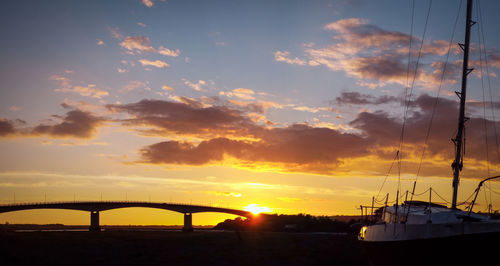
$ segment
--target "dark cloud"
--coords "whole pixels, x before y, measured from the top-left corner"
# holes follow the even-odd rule
[[[431,84],[436,84],[436,85],[440,84],[441,80],[445,83],[451,84],[455,84],[460,77],[462,69],[462,60],[457,60],[453,62],[448,62],[446,63],[442,61],[436,61],[430,64],[429,69],[430,69],[429,74],[422,74],[422,78],[429,79]],[[445,71],[443,74],[443,69]]]
[[[487,59],[488,63],[488,66],[498,68],[500,68],[500,55],[498,54],[490,54]]]
[[[170,121],[165,124],[169,130],[175,130],[180,134],[192,133],[199,130],[201,136],[206,136],[204,131],[219,127],[242,125],[251,140],[236,139],[228,135],[205,139],[199,142],[166,141],[143,147],[140,151],[141,163],[187,165],[200,165],[224,163],[227,158],[236,159],[236,163],[248,167],[256,167],[260,165],[270,165],[287,171],[331,174],[337,171],[357,171],[343,167],[344,163],[355,159],[371,157],[374,165],[365,165],[371,171],[383,171],[387,169],[375,168],[385,166],[384,162],[391,161],[399,144],[402,122],[401,117],[392,116],[382,111],[360,113],[349,125],[355,130],[349,133],[333,129],[316,127],[305,124],[296,124],[281,128],[268,128],[251,123],[240,113],[226,107],[213,107],[205,108],[146,101],[142,101],[136,104],[126,105],[125,109],[118,109],[135,115],[153,125],[150,115],[145,117],[145,113],[160,114],[169,121],[173,109],[180,109],[194,113],[184,118],[203,116],[214,112],[219,119],[207,119],[208,124],[200,124],[197,119],[187,119],[183,127],[172,127]],[[426,157],[435,159],[425,162],[421,175],[449,174],[453,151],[453,146],[450,140],[455,135],[458,111],[456,100],[439,99],[427,145]],[[403,151],[403,156],[411,161],[403,171],[414,174],[419,160],[430,119],[436,99],[424,94],[413,101],[406,121]],[[500,129],[500,124],[472,116],[467,125],[467,140],[468,148],[466,156],[481,161],[485,160],[485,140],[483,128],[486,122],[490,144],[495,142],[494,126]],[[394,97],[377,97],[366,94],[344,92],[338,100],[343,103],[364,104],[374,104],[400,102]],[[156,108],[142,106],[146,104],[159,104]],[[496,150],[492,145],[489,149],[490,157]],[[195,109],[203,113],[198,114]]]
[[[283,128],[268,128],[263,125],[259,125],[247,118],[242,111],[223,106],[202,107],[198,102],[183,103],[155,100],[143,100],[139,102],[122,105],[107,105],[109,109],[119,113],[128,113],[133,117],[119,120],[129,126],[149,126],[153,128],[155,134],[164,134],[167,138],[172,132],[176,135],[193,135],[204,140],[200,142],[165,141],[144,147],[140,151],[143,163],[200,165],[223,161],[228,156],[249,164],[258,163],[285,164],[284,168],[294,167],[303,169],[314,164],[337,165],[342,158],[360,156],[367,153],[368,144],[364,138],[355,134],[341,132],[337,130],[326,128],[319,128],[304,124],[296,124]],[[252,140],[240,140],[245,137]]]
[[[348,75],[358,78],[362,86],[375,87],[382,86],[388,83],[393,83],[407,86],[408,81],[412,80],[415,73],[416,57],[420,55],[419,70],[415,78],[421,85],[429,88],[437,86],[441,81],[442,64],[435,64],[436,57],[446,55],[449,47],[453,48],[448,41],[436,40],[424,43],[420,50],[420,45],[413,45],[412,51],[408,50],[410,41],[415,44],[421,43],[420,39],[401,32],[383,29],[361,18],[348,18],[336,21],[326,25],[324,29],[334,31],[333,44],[321,47],[310,45],[304,50],[306,58],[298,58],[293,56],[287,51],[279,51],[275,53],[275,60],[291,64],[315,66],[323,65],[334,71],[343,71]],[[448,70],[442,82],[451,83],[456,82]],[[408,64],[408,56],[410,52],[412,61]],[[424,58],[432,60],[431,62],[424,60]],[[496,62],[492,56],[491,62]]]
[[[429,137],[427,151],[430,156],[439,156],[445,158],[450,158],[454,151],[452,142],[450,140],[455,137],[457,125],[458,113],[458,105],[457,101],[440,98],[437,103]],[[387,113],[380,111],[372,113],[363,112],[359,114],[357,118],[351,122],[352,126],[362,131],[364,136],[371,142],[381,146],[395,146],[398,142],[402,126],[402,119],[399,117],[392,117]],[[412,103],[413,109],[407,119],[405,129],[404,142],[415,147],[421,148],[425,138],[436,100],[435,98],[424,94],[419,97]],[[479,160],[485,160],[485,152],[487,148],[485,145],[486,136],[493,143],[496,137],[494,131],[495,127],[500,129],[500,123],[475,116],[469,113],[470,118],[466,125],[467,157]],[[419,150],[407,150],[408,153],[412,153],[419,154]],[[487,136],[484,131],[485,125],[488,130]],[[493,149],[492,146],[487,149]]]
[[[468,103],[467,101],[467,106],[472,109],[479,111],[480,110],[482,111],[485,107],[487,111],[487,115],[488,114],[491,112],[491,108],[496,109],[500,109],[500,102],[496,101],[485,101],[487,102],[479,101],[469,101]]]
[[[13,122],[2,118],[0,118],[0,137],[3,137],[15,134],[16,132],[16,130]]]
[[[17,119],[10,120],[8,119],[0,118],[0,137],[17,136],[24,134],[24,130],[23,128],[26,124],[25,120]]]
[[[413,74],[418,84],[427,88],[436,88],[442,82],[448,84],[455,84],[461,69],[460,52],[456,45],[450,45],[449,41],[439,40],[427,41],[420,45],[421,39],[401,32],[383,29],[370,23],[366,20],[358,18],[346,18],[325,25],[324,29],[333,31],[333,43],[319,48],[313,44],[306,46],[304,51],[305,57],[299,58],[291,55],[289,51],[275,51],[275,61],[304,66],[314,66],[323,65],[334,71],[341,71],[360,80],[359,85],[375,88],[390,83],[406,86],[413,80]],[[493,53],[487,56],[489,67],[500,67],[500,56]],[[442,74],[444,63],[437,59],[447,54],[450,49],[452,57],[448,63],[446,73]],[[477,60],[470,60],[470,65],[477,69],[481,63]],[[418,72],[414,71],[419,57]],[[409,52],[410,41],[413,45]],[[407,58],[411,55],[411,61]]]
[[[326,66],[333,70],[341,70],[352,76],[365,80],[373,80],[387,82],[404,84],[408,72],[407,59],[408,51],[403,49],[408,46],[411,39],[414,43],[417,39],[401,32],[385,30],[375,25],[370,24],[365,20],[354,18],[340,20],[326,25],[325,29],[332,30],[338,33],[333,38],[337,43],[323,48],[317,49],[311,48],[306,50],[312,61]]]
[[[329,170],[341,162],[341,158],[347,157],[360,156],[367,153],[368,143],[361,137],[353,134],[341,133],[335,130],[324,128],[316,128],[306,125],[297,125],[284,128],[265,130],[260,141],[251,141],[233,140],[226,138],[217,138],[204,141],[197,144],[189,142],[167,141],[158,143],[145,147],[140,152],[144,163],[154,163],[199,165],[222,162],[226,156],[238,159],[242,163],[254,164],[258,163],[271,164],[278,164],[288,170],[292,169],[311,172],[321,172],[313,166],[326,165]]]
[[[372,104],[374,105],[392,103],[398,103],[401,101],[397,97],[384,95],[377,97],[372,95],[366,94],[362,94],[358,92],[351,92],[343,91],[340,96],[336,98],[335,102],[340,105],[344,104],[363,105]]]
[[[337,164],[342,156],[356,156],[366,153],[366,144],[363,138],[354,134],[344,133],[329,128],[317,128],[302,124],[297,124],[282,128],[268,128],[256,124],[250,120],[240,111],[223,106],[202,107],[197,104],[191,104],[152,100],[144,100],[137,103],[122,105],[107,105],[110,109],[116,112],[125,112],[131,114],[133,118],[121,120],[126,125],[148,125],[169,132],[184,135],[193,135],[203,138],[213,135],[220,136],[207,139],[198,143],[173,141],[167,141],[144,147],[140,152],[144,162],[155,163],[200,165],[224,160],[225,156],[229,156],[245,162],[283,163],[287,164],[306,165],[314,163]],[[234,138],[248,137],[255,140],[234,140]]]
[[[363,48],[370,47],[376,47],[384,49],[390,49],[395,46],[407,46],[410,40],[410,35],[395,31],[389,31],[372,24],[368,24],[366,20],[355,18],[350,18],[346,19],[343,19],[326,25],[324,29],[333,30],[341,34],[340,36],[336,36],[336,38],[344,40]],[[411,37],[412,42],[418,41],[416,37]]]
[[[252,144],[241,141],[232,140],[225,138],[218,138],[205,141],[203,141],[197,145],[189,142],[167,141],[154,144],[141,149],[141,155],[145,162],[153,163],[201,165],[216,161],[222,161],[225,154],[237,156],[241,154],[244,150],[249,150],[253,147]]]
[[[88,138],[92,137],[96,130],[98,126],[102,124],[106,119],[93,115],[92,113],[79,110],[73,110],[68,112],[63,116],[53,116],[62,122],[51,124],[41,124],[36,126],[30,131],[29,135],[46,135],[57,138]]]
[[[266,149],[262,151],[264,157],[269,161],[273,161],[292,163],[306,164],[318,162],[321,163],[337,163],[341,158],[354,157],[364,155],[368,150],[366,139],[363,138],[358,135],[350,133],[343,133],[337,130],[326,128],[320,128],[302,124],[296,124],[283,128],[277,128],[266,130],[261,138],[266,143],[269,145]]]
[[[209,135],[213,136],[218,135],[232,135],[245,136],[249,135],[251,130],[259,129],[241,111],[223,106],[219,106],[203,107],[201,103],[191,99],[189,102],[174,102],[158,100],[143,100],[136,103],[121,105],[107,105],[108,109],[118,112],[126,112],[134,117],[121,120],[125,124],[130,126],[143,125],[155,127],[157,132],[181,134]]]
[[[353,74],[357,76],[363,77],[364,79],[383,80],[390,80],[399,79],[406,76],[407,72],[407,64],[405,61],[404,57],[397,55],[384,55],[382,56],[374,56],[357,58],[350,61],[350,66],[353,67]]]
[[[402,118],[390,116],[387,112],[380,111],[374,112],[363,112],[359,114],[357,118],[350,122],[350,125],[357,129],[361,130],[362,134],[373,143],[382,146],[396,146],[399,142],[402,126]],[[419,145],[423,143],[435,100],[436,99],[427,95],[422,95],[410,104],[414,107],[408,115],[405,125],[405,132],[404,139],[405,143],[410,144]],[[458,113],[458,109],[453,102],[442,98],[433,120],[433,125],[440,125],[432,130],[431,142],[436,138],[440,142],[431,144],[434,148],[439,147],[436,151],[441,150],[443,145],[437,145],[438,143],[444,142],[449,145],[448,141],[452,136],[454,128],[456,128],[456,117]]]

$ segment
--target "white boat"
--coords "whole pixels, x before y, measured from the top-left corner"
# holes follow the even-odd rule
[[[498,239],[500,239],[500,220],[495,220],[484,215],[451,208],[433,203],[418,201],[410,201],[400,205],[385,207],[379,214],[379,220],[372,224],[362,227],[359,238],[371,265],[498,265]]]
[[[394,206],[386,207],[383,216],[377,223],[362,227],[359,237],[360,240],[367,242],[409,241],[414,240],[422,240],[438,238],[445,238],[471,235],[478,234],[486,234],[494,232],[500,232],[500,220],[494,220],[486,216],[474,213],[470,213],[457,209],[447,208],[446,206],[425,202],[407,202],[398,206]],[[399,208],[399,214],[396,209]]]
[[[453,196],[450,207],[434,203],[421,201],[407,201],[396,205],[380,207],[361,230],[358,237],[374,263],[383,265],[394,264],[406,264],[419,265],[423,264],[436,265],[440,263],[463,265],[470,263],[474,265],[484,262],[489,262],[493,253],[500,252],[498,241],[500,234],[500,221],[489,216],[472,212],[479,190],[485,181],[500,177],[500,176],[489,177],[479,183],[475,196],[467,211],[461,210],[457,207],[457,197],[460,173],[462,169],[464,142],[465,111],[467,76],[472,70],[468,66],[470,35],[470,28],[476,23],[471,20],[472,6],[472,0],[467,0],[467,12],[465,39],[464,44],[459,44],[463,51],[462,84],[461,91],[456,93],[460,99],[460,104],[457,135],[453,140],[455,144],[455,157],[452,164],[453,174]],[[479,253],[479,255],[470,255],[474,253]],[[372,203],[372,214],[374,208]],[[432,194],[432,189],[428,192]]]

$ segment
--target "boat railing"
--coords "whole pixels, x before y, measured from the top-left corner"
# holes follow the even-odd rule
[[[468,215],[470,217],[473,208],[480,190],[482,186],[484,183],[485,182],[490,180],[495,179],[500,177],[500,175],[496,175],[498,176],[494,176],[486,178],[479,182],[478,186],[475,191],[475,195],[473,200],[469,208]]]

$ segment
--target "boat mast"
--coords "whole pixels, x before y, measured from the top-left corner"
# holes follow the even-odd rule
[[[476,23],[471,20],[472,6],[472,0],[467,0],[466,22],[465,33],[465,44],[459,44],[464,53],[463,59],[461,91],[456,93],[460,99],[460,103],[458,123],[458,130],[455,138],[451,140],[455,143],[455,159],[452,164],[453,174],[453,184],[452,182],[453,189],[452,208],[456,210],[457,201],[457,197],[459,182],[460,171],[462,170],[463,164],[463,156],[464,128],[466,119],[465,114],[466,91],[467,81],[467,75],[473,70],[468,68],[468,63],[470,40],[470,28]]]

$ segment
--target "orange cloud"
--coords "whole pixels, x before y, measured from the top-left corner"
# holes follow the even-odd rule
[[[108,29],[110,32],[113,38],[120,40],[121,40],[125,37],[120,33],[118,28],[114,28],[108,27]]]
[[[278,51],[274,53],[275,59],[275,61],[280,62],[284,62],[289,64],[302,65],[306,65],[307,62],[305,60],[297,58],[298,57],[292,58],[290,58],[290,52],[286,51]]]
[[[213,191],[209,191],[206,193],[218,195],[219,196],[234,197],[238,198],[242,196],[242,194],[241,193],[233,192],[225,192]]]
[[[169,49],[162,46],[160,46],[157,50],[158,53],[167,56],[173,57],[177,57],[181,54],[180,49],[172,50]]]
[[[148,85],[149,82],[145,82],[137,80],[132,80],[122,87],[119,91],[122,92],[130,92],[139,89],[150,90],[149,86]]]
[[[151,41],[148,37],[140,36],[127,36],[124,41],[120,43],[120,47],[121,46],[126,49],[133,52],[134,51],[140,54],[142,52],[152,52],[156,50],[150,45]]]
[[[48,79],[54,81],[59,82],[59,88],[54,89],[54,91],[59,92],[71,92],[76,93],[82,96],[96,98],[100,99],[104,96],[108,96],[110,94],[106,91],[101,89],[97,89],[94,84],[89,84],[86,86],[73,85],[73,81],[66,77],[58,75],[53,75]]]
[[[81,95],[82,96],[89,96],[95,98],[101,98],[101,97],[109,95],[110,94],[106,91],[98,89],[95,88],[95,85],[92,84],[85,87],[83,86],[74,86],[72,90],[72,91],[77,93]]]
[[[127,36],[120,44],[120,46],[126,49],[127,53],[134,54],[141,54],[145,52],[157,53],[165,56],[174,57],[178,57],[181,53],[180,49],[172,50],[163,46],[156,49],[151,45],[151,41],[149,37],[141,36]]]
[[[224,95],[231,98],[232,97],[241,98],[239,99],[248,100],[253,100],[255,99],[254,95],[255,93],[253,90],[245,88],[236,88],[236,89],[226,92],[223,91],[219,92],[219,95]]]
[[[152,61],[150,60],[144,59],[140,59],[139,62],[140,62],[142,66],[152,66],[158,68],[162,68],[169,67],[169,64],[163,61],[159,60]]]
[[[142,0],[141,3],[150,8],[154,5],[153,1],[149,0]]]
[[[207,82],[204,80],[199,80],[195,83],[196,82],[192,82],[186,79],[182,78],[182,79],[186,85],[192,88],[197,91],[204,91],[204,87],[208,86],[207,85]]]
[[[169,91],[173,91],[175,90],[171,87],[167,85],[163,85],[162,88],[164,90]]]
[[[65,88],[55,89],[55,91],[60,92],[73,92],[83,96],[91,97],[100,99],[104,96],[106,96],[110,94],[106,91],[99,89],[95,89],[95,85],[91,84],[87,86],[73,86],[70,88]]]

